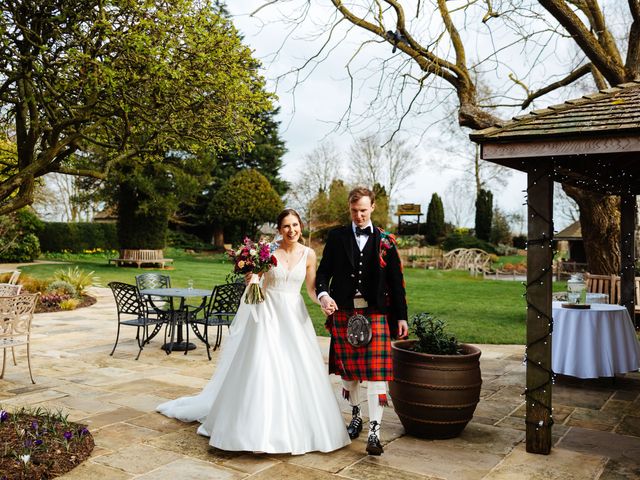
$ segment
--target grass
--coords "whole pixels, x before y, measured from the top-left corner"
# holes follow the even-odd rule
[[[445,271],[405,268],[405,276],[410,317],[418,312],[429,312],[446,321],[450,332],[463,342],[505,344],[524,344],[526,308],[524,297],[525,288],[521,282],[514,281],[485,280],[480,277],[474,277],[463,271]],[[174,259],[174,269],[162,271],[171,275],[172,286],[185,287],[189,279],[193,280],[194,287],[208,289],[223,282],[231,269],[231,264],[223,254],[210,255],[188,254],[178,250],[167,249],[166,256]],[[102,287],[114,280],[135,284],[135,275],[156,269],[140,269],[107,265],[107,255],[64,255],[48,256],[66,264],[42,264],[20,267],[24,273],[39,278],[51,277],[55,270],[76,265],[80,268],[94,272],[100,278]],[[318,306],[312,303],[304,293],[304,298],[316,331],[320,335],[327,336],[324,326],[324,318]],[[564,284],[554,285],[554,290],[564,290]]]

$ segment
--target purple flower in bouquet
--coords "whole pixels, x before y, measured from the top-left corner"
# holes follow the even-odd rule
[[[228,252],[234,264],[234,272],[241,274],[252,273],[252,278],[247,288],[245,299],[245,303],[255,304],[264,301],[264,296],[260,288],[259,281],[259,274],[267,271],[277,264],[277,260],[271,253],[271,244],[262,240],[256,243],[246,236],[242,245],[236,249]]]

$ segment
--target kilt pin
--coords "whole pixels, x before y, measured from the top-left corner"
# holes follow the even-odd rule
[[[352,405],[352,421],[348,428],[351,438],[356,438],[362,427],[360,416],[359,382],[367,381],[367,400],[369,408],[370,434],[379,435],[383,406],[387,405],[386,382],[394,379],[391,355],[391,341],[398,334],[398,320],[407,320],[407,306],[402,267],[394,237],[380,229],[374,227],[365,243],[358,243],[354,224],[333,229],[329,234],[316,276],[316,294],[326,292],[337,302],[338,310],[327,318],[326,326],[331,335],[329,359],[329,373],[340,375],[343,385],[343,395]],[[347,341],[347,320],[354,314],[362,314],[369,320],[372,328],[372,339],[367,345],[355,347]],[[367,304],[366,308],[353,308],[363,306],[355,303],[357,297],[363,297]]]

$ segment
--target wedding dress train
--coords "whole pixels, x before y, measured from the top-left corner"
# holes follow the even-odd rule
[[[211,446],[230,451],[259,451],[267,453],[284,453],[301,454],[312,451],[328,452],[346,446],[350,441],[328,375],[300,289],[305,278],[307,247],[301,259],[290,272],[283,266],[275,266],[264,275],[265,302],[255,305],[247,305],[243,300],[230,329],[230,333],[223,346],[215,374],[199,395],[181,398],[161,404],[156,408],[161,414],[188,422],[196,420],[201,423],[197,433],[210,437]]]

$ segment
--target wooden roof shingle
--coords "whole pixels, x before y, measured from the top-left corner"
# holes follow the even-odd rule
[[[540,159],[552,159],[554,180],[605,194],[640,194],[640,81],[633,81],[589,95],[516,117],[502,125],[476,131],[470,134],[470,138],[481,146],[481,159],[524,171],[535,168]]]
[[[634,81],[563,103],[538,110],[519,116],[499,127],[492,127],[471,133],[470,138],[479,143],[496,141],[525,140],[529,138],[550,137],[575,137],[598,134],[613,134],[618,135],[640,131],[640,81]]]

